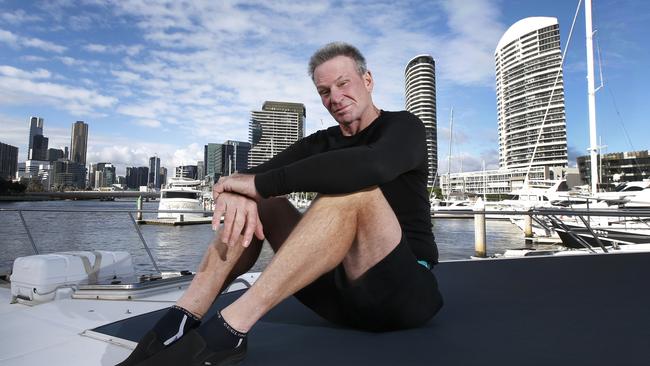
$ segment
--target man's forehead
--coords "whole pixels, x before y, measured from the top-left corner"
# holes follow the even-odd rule
[[[338,56],[323,63],[314,69],[314,77],[316,84],[322,83],[333,82],[356,73],[354,62],[351,58],[344,56]]]

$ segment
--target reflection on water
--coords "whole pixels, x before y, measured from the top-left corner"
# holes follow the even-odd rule
[[[50,212],[22,212],[38,250],[42,253],[71,250],[125,250],[133,255],[137,271],[141,273],[152,271],[153,267],[127,213],[72,213]],[[201,260],[203,252],[212,239],[213,232],[210,225],[171,226],[141,225],[141,231],[160,268],[164,270],[195,270]],[[434,233],[439,247],[440,260],[466,259],[474,253],[474,231],[473,220],[445,219],[433,220]],[[33,254],[32,248],[17,212],[0,212],[0,274],[11,267],[14,258]],[[48,209],[135,209],[135,201],[120,200],[112,202],[82,201],[4,202],[0,202],[0,208],[25,209],[43,208]],[[488,254],[500,253],[509,248],[523,247],[523,233],[508,221],[487,221],[487,232]],[[262,270],[269,262],[272,252],[266,244],[261,255],[253,270]],[[158,202],[145,202],[143,209],[157,209]],[[153,218],[156,214],[146,214],[145,217]]]

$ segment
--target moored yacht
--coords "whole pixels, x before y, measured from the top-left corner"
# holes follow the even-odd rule
[[[202,200],[202,192],[200,188],[201,181],[184,178],[170,178],[167,188],[161,189],[159,207],[159,211],[184,210],[182,211],[195,210],[204,210],[204,206]],[[204,217],[204,213],[158,212],[158,219],[172,219],[179,220],[183,217]]]

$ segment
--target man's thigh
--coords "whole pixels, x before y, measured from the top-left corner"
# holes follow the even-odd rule
[[[298,299],[324,318],[338,324],[371,331],[386,331],[410,328],[422,325],[436,314],[442,306],[442,300],[435,277],[431,271],[419,263],[403,237],[395,249],[355,281],[349,281],[342,265],[324,275],[296,294]]]

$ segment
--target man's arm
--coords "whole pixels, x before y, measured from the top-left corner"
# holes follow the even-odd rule
[[[241,235],[244,237],[243,246],[248,247],[254,235],[260,240],[264,239],[263,227],[258,214],[257,201],[240,194],[227,192],[223,192],[218,195],[215,200],[215,207],[212,224],[215,231],[218,228],[222,214],[224,218],[223,228],[220,232],[220,241],[231,246],[236,245]]]
[[[405,113],[402,121],[392,121],[381,129],[382,136],[372,144],[319,153],[287,165],[266,171],[255,176],[255,187],[262,197],[276,196],[296,191],[308,191],[331,194],[354,192],[368,187],[385,183],[408,171],[416,168],[426,157],[426,149],[425,130],[422,122],[413,115]]]

